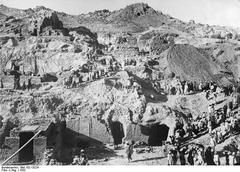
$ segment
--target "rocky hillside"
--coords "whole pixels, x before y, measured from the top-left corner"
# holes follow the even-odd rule
[[[100,10],[86,14],[72,15],[58,12],[41,6],[32,9],[20,10],[0,5],[0,76],[3,80],[5,88],[0,90],[0,114],[5,121],[9,120],[17,126],[34,123],[35,119],[51,120],[62,115],[74,124],[72,128],[78,130],[79,126],[70,120],[80,121],[82,117],[91,118],[89,125],[97,131],[101,129],[102,135],[94,135],[106,143],[105,136],[111,134],[113,122],[120,122],[124,128],[125,138],[142,135],[138,126],[150,126],[156,124],[167,124],[172,132],[175,123],[175,119],[180,118],[185,124],[187,120],[185,112],[192,113],[194,118],[207,110],[207,101],[204,93],[179,97],[166,95],[166,84],[175,82],[175,79],[203,82],[215,81],[222,85],[237,84],[240,79],[239,60],[240,44],[239,29],[220,26],[212,26],[200,24],[193,21],[184,22],[158,11],[143,3],[136,3],[116,11]],[[20,86],[32,76],[34,88],[30,91],[13,89],[13,78],[11,71],[13,61],[19,66],[21,77]],[[58,78],[52,82],[42,80],[46,75]],[[68,83],[70,77],[80,78],[77,83]],[[184,110],[180,107],[181,102],[186,102],[187,106]],[[146,141],[150,133],[146,132],[142,140]],[[98,120],[96,125],[92,125],[94,120]],[[87,130],[89,135],[94,134]]]

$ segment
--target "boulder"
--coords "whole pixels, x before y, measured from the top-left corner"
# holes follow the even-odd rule
[[[58,79],[56,75],[48,73],[45,74],[40,78],[41,82],[57,82]]]

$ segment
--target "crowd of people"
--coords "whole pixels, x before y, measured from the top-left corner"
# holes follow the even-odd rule
[[[103,77],[108,77],[112,75],[112,73],[114,73],[120,70],[121,66],[117,61],[109,60],[104,59],[104,60],[99,61],[103,64],[101,65],[105,65],[105,66],[101,68],[97,68],[97,66],[93,64],[87,63],[89,64],[84,65],[79,69],[72,71],[72,72],[68,78],[64,78],[63,85],[68,88],[74,88],[78,87],[81,83],[95,81],[93,80],[97,80]]]
[[[123,65],[121,66],[136,66],[137,65],[137,61],[134,59],[124,59],[123,61]]]
[[[88,158],[84,150],[83,149],[80,151],[80,155],[76,154],[73,159],[72,164],[73,165],[89,165],[88,160]]]
[[[20,80],[20,78],[22,74],[21,74],[20,70],[20,66],[18,64],[17,60],[12,60],[11,63],[11,67],[10,72],[9,74],[14,76],[14,78],[13,89],[22,90],[26,90],[26,89],[30,90],[32,87],[33,86],[31,80],[32,80],[31,77],[28,77],[27,81],[24,80],[21,85]],[[5,88],[4,83],[2,78],[0,78],[0,88]],[[25,75],[24,71],[23,74]]]
[[[220,157],[221,153],[215,150],[214,149],[214,148],[210,146],[206,146],[199,144],[193,144],[195,145],[190,145],[181,147],[176,145],[173,146],[169,151],[167,157],[167,164],[170,165],[240,165],[240,152],[239,150],[235,152],[225,151],[222,154],[223,158],[221,159]]]
[[[54,156],[53,149],[47,149],[44,151],[44,155],[42,165],[65,165],[60,162],[58,162]],[[81,149],[78,154],[77,152],[76,154],[75,154],[72,160],[71,165],[89,165],[87,154],[86,155],[85,150]]]
[[[20,80],[16,83],[14,83],[14,88],[12,89],[23,90],[28,90],[32,89],[33,85],[32,84],[32,79],[29,77],[26,82],[25,79],[22,83],[21,85]],[[4,83],[2,78],[0,78],[0,87],[1,89],[5,88]]]
[[[197,83],[196,81],[184,81],[186,80],[180,81],[180,79],[179,78],[175,78],[170,82],[165,82],[164,85],[163,89],[166,94],[171,95],[185,95],[198,92],[202,92],[203,91],[207,93],[206,96],[208,99],[211,92],[213,93],[214,91],[217,95],[219,93],[223,93],[227,96],[231,95],[233,92],[240,91],[240,87],[239,86],[237,87],[234,85],[230,84],[226,86],[222,85],[218,85],[214,82],[213,81],[209,82],[204,82],[206,83],[201,82]]]
[[[201,83],[196,87],[194,83],[190,82],[186,82],[182,84],[178,81],[175,88],[176,92],[185,94],[190,92],[199,91],[206,91],[206,98],[209,100],[214,99],[214,103],[210,104],[208,111],[201,114],[197,118],[193,119],[191,113],[187,114],[188,122],[186,126],[179,122],[177,118],[173,136],[170,136],[171,140],[170,140],[169,144],[173,146],[169,151],[167,156],[168,160],[168,165],[176,165],[178,157],[177,155],[179,155],[180,164],[183,165],[189,164],[190,165],[221,165],[219,164],[233,165],[237,164],[240,165],[240,146],[236,152],[227,151],[224,155],[226,162],[220,162],[219,153],[215,150],[216,145],[222,143],[226,139],[234,135],[239,133],[240,129],[240,120],[237,115],[240,112],[235,111],[239,106],[239,100],[233,99],[227,103],[222,107],[218,109],[215,109],[217,103],[217,97],[221,92],[226,96],[233,95],[231,94],[236,93],[240,90],[238,88],[231,85],[226,87],[222,87],[218,86],[213,82],[207,84],[203,87]],[[207,134],[208,133],[210,137],[209,141],[209,145],[205,146],[202,145],[198,146],[189,147],[183,146],[185,140],[186,141],[198,137],[203,134]],[[173,94],[170,88],[169,94]],[[187,155],[187,159],[185,159],[185,155]]]

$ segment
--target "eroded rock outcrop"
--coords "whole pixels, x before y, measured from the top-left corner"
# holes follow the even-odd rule
[[[63,29],[63,25],[61,21],[58,18],[57,14],[55,12],[43,10],[40,10],[30,19],[28,28],[30,32],[33,36],[37,36],[43,33],[44,29],[48,27],[51,27],[53,29]],[[48,35],[51,36],[51,34]]]

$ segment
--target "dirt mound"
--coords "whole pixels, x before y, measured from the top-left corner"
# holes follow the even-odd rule
[[[209,58],[208,54],[203,52],[199,50],[193,46],[185,44],[181,45],[182,44],[176,44],[170,48],[168,52],[167,57],[171,71],[172,71],[176,74],[175,75],[180,77],[180,79],[185,80],[189,80],[199,82],[201,81],[204,82],[214,81],[220,83],[222,79],[220,75],[217,79],[216,74],[219,74],[220,68],[217,64],[216,64]]]
[[[215,60],[216,60],[218,64],[229,70],[232,73],[230,73],[236,80],[239,79],[239,63],[239,55],[240,55],[239,51],[240,49],[238,44],[230,43],[219,43],[221,44],[212,45],[212,47],[208,50],[211,55],[212,53]]]

